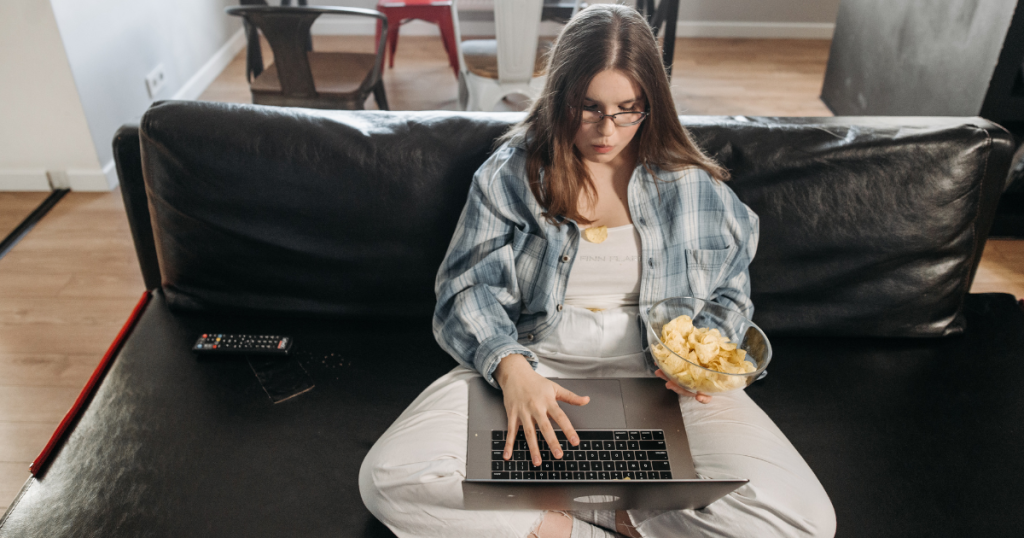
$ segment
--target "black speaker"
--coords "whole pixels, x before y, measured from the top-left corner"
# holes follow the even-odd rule
[[[1024,78],[1021,71],[1024,58],[1024,14],[1018,10],[1016,0],[909,0],[898,2],[886,0],[843,0],[840,5],[821,97],[824,103],[837,115],[981,116],[997,122],[1024,121]]]

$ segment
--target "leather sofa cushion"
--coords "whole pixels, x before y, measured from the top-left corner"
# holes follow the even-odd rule
[[[766,330],[813,335],[930,336],[963,332],[962,301],[973,280],[1012,154],[1012,139],[1004,129],[979,118],[847,118],[746,118],[706,119],[693,130],[700,144],[733,171],[732,188],[761,218],[760,246],[750,269],[756,320]],[[684,124],[701,122],[702,118],[684,119]]]
[[[430,315],[434,304],[433,281],[465,200],[473,173],[491,152],[495,140],[520,114],[340,112],[192,102],[162,102],[147,111],[140,130],[143,169],[162,287],[172,309],[398,318]],[[867,336],[938,336],[962,331],[961,306],[976,267],[1012,151],[1009,134],[983,119],[682,117],[700,144],[732,171],[731,188],[761,216],[761,242],[751,270],[755,320],[769,333]]]
[[[515,118],[511,116],[478,117],[445,113],[408,114],[328,112],[253,106],[167,103],[154,107],[143,119],[142,138],[143,163],[163,286],[172,307],[188,309],[221,309],[318,314],[402,317],[429,315],[434,307],[433,281],[464,203],[473,172],[484,161],[494,141]]]
[[[0,538],[87,536],[249,537],[314,536],[381,538],[394,536],[364,508],[359,494],[358,469],[369,448],[426,386],[456,365],[433,341],[428,320],[394,329],[363,321],[301,320],[171,312],[158,291],[69,437],[55,453],[43,476],[32,479],[0,525]],[[965,310],[970,330],[951,339],[777,338],[773,343],[779,356],[765,379],[750,386],[746,392],[770,416],[815,472],[835,506],[840,537],[1017,537],[1024,524],[1023,458],[1024,423],[1024,361],[1011,360],[1024,345],[1024,314],[1009,294],[968,295]],[[207,331],[278,332],[296,337],[291,358],[309,373],[314,389],[278,405],[271,402],[245,359],[198,360],[189,350],[197,334]],[[978,370],[978,357],[998,358],[999,371]],[[391,365],[408,358],[408,349],[417,349],[416,359],[398,373]],[[408,347],[380,345],[395,340]],[[821,349],[832,350],[825,362]]]

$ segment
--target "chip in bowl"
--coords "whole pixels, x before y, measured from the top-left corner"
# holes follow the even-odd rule
[[[771,348],[760,329],[737,312],[717,304],[690,297],[680,297],[659,302],[649,311],[648,330],[651,354],[660,369],[679,385],[691,391],[705,393],[724,392],[744,388],[763,372],[771,356]],[[728,334],[732,334],[737,341],[730,340]]]

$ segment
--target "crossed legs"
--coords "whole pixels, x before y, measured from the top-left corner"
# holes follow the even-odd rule
[[[614,531],[615,513],[592,513],[591,517],[568,518],[556,512],[526,511],[464,511],[461,485],[465,471],[468,380],[480,374],[460,366],[436,381],[411,404],[370,450],[360,470],[360,491],[366,507],[400,537],[456,536],[525,538],[529,535],[567,538],[565,522],[574,536],[588,536],[582,532],[597,529],[582,518]],[[701,404],[688,397],[679,399],[698,476],[706,478],[747,478],[751,482],[702,510],[655,511],[631,510],[624,514],[639,537],[652,538],[675,536],[772,536],[803,537],[834,536],[835,515],[829,498],[808,466],[777,427],[743,391],[715,395],[710,404]]]

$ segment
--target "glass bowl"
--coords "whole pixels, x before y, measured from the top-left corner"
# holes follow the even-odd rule
[[[708,394],[726,392],[744,388],[763,375],[772,355],[771,345],[762,330],[738,311],[694,297],[673,297],[658,302],[648,311],[647,336],[650,347],[648,351],[655,363],[668,377],[687,390]],[[661,340],[663,325],[683,315],[689,316],[695,328],[718,329],[721,335],[745,352],[744,360],[753,366],[753,370],[745,373],[726,373],[703,367],[698,363],[673,351]]]

